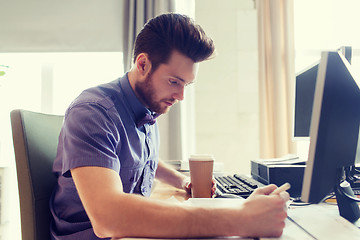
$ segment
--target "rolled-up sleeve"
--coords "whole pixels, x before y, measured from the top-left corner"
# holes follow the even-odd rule
[[[118,158],[118,153],[120,150],[120,135],[116,124],[111,118],[108,113],[108,109],[92,104],[81,104],[70,109],[67,113],[65,119],[62,133],[63,143],[62,154],[63,160],[62,171],[62,175],[66,176],[70,174],[69,170],[77,167],[86,166],[96,166],[110,168],[118,172],[120,171],[120,162]]]

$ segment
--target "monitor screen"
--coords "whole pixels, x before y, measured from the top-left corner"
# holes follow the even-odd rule
[[[310,141],[309,154],[304,174],[303,186],[301,198],[303,202],[318,203],[339,186],[343,179],[345,168],[353,166],[355,162],[359,132],[360,112],[360,96],[359,83],[354,77],[350,70],[350,64],[340,52],[323,52],[320,61],[316,83],[310,130]]]
[[[294,120],[294,136],[296,140],[303,139],[309,139],[311,117],[312,115],[312,111],[315,88],[318,71],[319,63],[321,61],[317,61],[296,75],[295,99]],[[352,53],[352,48],[349,46],[343,46],[336,50],[343,54],[348,62],[351,63]]]
[[[311,117],[312,113],[313,101],[315,89],[316,81],[318,70],[319,62],[316,62],[308,68],[301,72],[297,74],[296,78],[295,97],[295,107],[294,130],[294,136],[298,139],[303,138],[307,138],[309,137]]]

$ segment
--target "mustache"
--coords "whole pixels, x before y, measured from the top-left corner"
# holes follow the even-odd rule
[[[173,105],[177,103],[179,101],[175,99],[171,99],[173,100],[164,100],[167,102],[171,103]]]
[[[172,104],[174,104],[178,102],[178,100],[174,99],[165,99],[162,101],[168,102]]]

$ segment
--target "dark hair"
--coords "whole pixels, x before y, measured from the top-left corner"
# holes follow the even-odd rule
[[[173,13],[168,13],[157,16],[146,23],[141,31],[137,36],[135,42],[133,57],[134,63],[139,53],[147,53],[152,65],[152,71],[155,71],[161,63],[167,63],[174,49],[193,60],[195,62],[200,62],[209,58],[213,53],[215,49],[212,39],[207,36],[206,35],[203,29],[190,18],[184,15]]]

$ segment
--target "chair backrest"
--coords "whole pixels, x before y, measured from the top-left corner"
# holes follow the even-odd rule
[[[32,112],[23,110],[13,110],[11,113],[11,121],[17,173],[19,195],[20,201],[20,208],[22,240],[50,240],[50,216],[49,200],[56,183],[56,178],[52,171],[53,162],[56,156],[59,135],[63,120],[63,116],[52,115]]]

